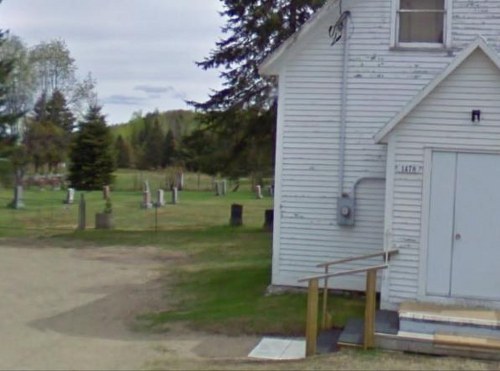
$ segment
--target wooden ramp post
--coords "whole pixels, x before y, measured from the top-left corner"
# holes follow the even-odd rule
[[[318,278],[313,279],[309,280],[308,291],[307,315],[306,324],[306,357],[312,356],[316,354],[317,341],[318,327],[318,284]]]
[[[373,348],[375,344],[374,338],[375,328],[376,300],[376,289],[377,269],[367,270],[366,287],[366,296],[365,313],[364,336],[364,343],[363,345],[365,350]]]

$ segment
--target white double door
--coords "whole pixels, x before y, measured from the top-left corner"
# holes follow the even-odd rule
[[[426,291],[427,295],[492,300],[500,300],[500,155],[444,152],[433,152],[432,161],[428,226],[428,237]]]

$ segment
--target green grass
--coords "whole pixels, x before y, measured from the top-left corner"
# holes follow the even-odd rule
[[[25,192],[26,210],[14,210],[0,206],[0,237],[10,237],[31,235],[48,237],[51,244],[73,248],[81,246],[141,246],[150,245],[178,253],[185,257],[168,268],[169,290],[165,294],[170,310],[140,316],[141,327],[155,331],[167,329],[171,323],[180,321],[185,322],[197,329],[230,334],[262,334],[303,335],[305,326],[306,293],[298,292],[267,296],[266,291],[271,279],[272,234],[263,230],[264,211],[273,207],[273,199],[268,197],[258,200],[252,192],[241,188],[238,192],[230,192],[226,197],[217,197],[211,192],[184,191],[180,193],[180,203],[157,209],[144,210],[140,208],[142,192],[116,189],[112,191],[113,208],[116,230],[105,231],[92,229],[94,213],[103,210],[105,203],[100,192],[84,192],[87,203],[87,231],[76,231],[78,205],[63,205],[65,191],[51,191],[29,190]],[[329,302],[334,324],[343,325],[348,317],[362,316],[364,305],[360,300],[335,295]],[[243,205],[243,227],[229,227],[230,207],[234,202]],[[7,204],[11,196],[11,190],[2,190],[0,194],[0,202]],[[118,178],[134,177],[137,173],[120,173]]]

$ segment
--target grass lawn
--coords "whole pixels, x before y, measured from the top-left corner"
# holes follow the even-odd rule
[[[180,203],[157,209],[144,210],[140,208],[141,191],[117,190],[112,191],[113,211],[116,228],[110,231],[93,229],[93,213],[103,210],[104,204],[101,192],[84,192],[87,203],[87,224],[90,228],[85,231],[75,231],[78,205],[63,205],[65,191],[44,191],[30,190],[25,193],[26,210],[11,210],[0,206],[0,237],[32,235],[49,237],[52,243],[70,247],[90,245],[122,245],[136,246],[153,245],[161,248],[183,253],[185,257],[167,271],[169,289],[165,294],[168,299],[170,310],[141,316],[142,327],[155,331],[167,330],[170,323],[177,321],[185,322],[197,329],[228,334],[259,334],[304,335],[306,310],[306,294],[301,292],[266,296],[266,290],[271,278],[271,256],[272,234],[262,229],[265,210],[273,207],[273,199],[268,197],[258,200],[249,190],[241,189],[237,192],[231,192],[225,197],[215,197],[212,192],[184,191],[180,193]],[[349,316],[363,316],[364,304],[362,300],[343,297],[336,295],[329,302],[334,324],[342,325]],[[229,227],[230,206],[233,202],[243,205],[243,227]],[[0,200],[8,200],[11,191],[0,191]]]

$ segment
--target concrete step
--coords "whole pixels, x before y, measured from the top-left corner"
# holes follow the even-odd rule
[[[487,338],[500,339],[500,311],[475,308],[467,308],[455,306],[447,306],[432,304],[410,302],[401,304],[399,312],[400,331],[404,333],[417,333],[433,335],[437,333],[468,337],[483,337]]]

